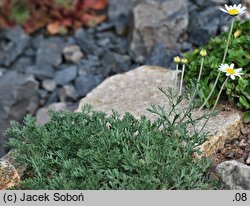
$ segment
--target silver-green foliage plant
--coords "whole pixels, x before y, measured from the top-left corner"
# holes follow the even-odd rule
[[[211,189],[219,187],[206,175],[212,163],[206,159],[196,159],[193,155],[199,152],[198,145],[205,141],[205,136],[197,133],[189,134],[186,129],[198,120],[192,120],[190,113],[186,113],[185,121],[179,122],[182,118],[176,109],[182,99],[181,95],[177,97],[169,90],[165,91],[161,89],[174,104],[171,112],[174,118],[169,119],[169,114],[161,107],[153,106],[150,110],[158,115],[157,121],[152,122],[143,117],[137,119],[127,112],[123,117],[114,112],[110,117],[104,113],[91,110],[89,106],[84,106],[82,113],[64,112],[50,112],[51,118],[50,122],[42,126],[37,125],[34,117],[26,116],[23,126],[13,121],[6,133],[10,139],[8,144],[14,151],[16,160],[19,164],[26,167],[22,181],[13,189],[132,189]]]

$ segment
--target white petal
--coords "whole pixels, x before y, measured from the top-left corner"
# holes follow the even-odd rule
[[[234,68],[234,64],[232,63],[230,66],[231,70],[232,69]]]
[[[229,76],[231,74],[227,73],[226,72],[226,76]]]
[[[245,8],[243,11],[242,8],[239,12],[239,15],[241,15],[245,13],[246,12]]]
[[[227,4],[225,4],[225,7],[228,11],[229,8]]]
[[[219,70],[225,72],[226,72],[226,67],[219,67]]]
[[[226,13],[228,13],[228,11],[224,10],[226,9],[220,8],[220,10]]]
[[[230,75],[231,79],[234,80],[235,80],[235,76],[234,75]]]
[[[235,69],[235,70],[237,73],[243,70],[241,69],[243,68],[237,68],[239,69]]]
[[[220,68],[224,68],[225,69],[229,67],[229,65],[227,64],[222,64],[221,63]]]
[[[242,78],[240,74],[236,74],[234,75],[240,78]]]
[[[245,74],[242,73],[238,73],[234,74],[236,75],[240,77],[240,76]]]

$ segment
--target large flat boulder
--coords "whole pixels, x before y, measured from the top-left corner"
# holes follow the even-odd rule
[[[90,104],[97,110],[111,114],[113,109],[122,114],[129,112],[135,116],[138,117],[144,115],[151,120],[153,120],[157,117],[146,109],[153,105],[159,105],[163,106],[167,112],[170,108],[167,99],[158,89],[158,87],[173,87],[174,81],[175,71],[160,67],[152,66],[143,66],[123,74],[118,74],[107,79],[95,89],[82,99],[77,110],[79,113],[84,104]],[[240,112],[236,110],[232,110],[230,111],[222,111],[217,116],[211,117],[204,129],[209,135],[209,138],[201,147],[204,157],[213,154],[217,149],[222,148],[226,140],[231,139],[239,135],[242,124]],[[200,121],[196,127],[199,130],[203,125],[204,121]],[[187,102],[184,101],[181,106],[181,110],[187,106]]]

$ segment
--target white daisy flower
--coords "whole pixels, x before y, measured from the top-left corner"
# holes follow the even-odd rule
[[[234,64],[231,64],[230,66],[227,64],[221,64],[219,68],[219,70],[226,73],[226,76],[230,76],[230,78],[234,80],[235,79],[235,75],[236,76],[241,78],[241,75],[243,75],[243,73],[241,73],[242,69],[243,68],[234,69]]]
[[[227,13],[232,16],[243,15],[241,14],[245,13],[247,8],[243,6],[243,8],[241,4],[238,5],[238,7],[235,3],[232,7],[232,5],[228,6],[226,3],[225,6],[226,9],[220,8],[220,10],[226,13]]]

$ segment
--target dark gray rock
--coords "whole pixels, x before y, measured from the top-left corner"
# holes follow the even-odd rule
[[[148,55],[152,50],[156,43],[161,43],[168,48],[172,49],[177,47],[178,41],[181,36],[186,31],[188,24],[188,10],[187,1],[179,0],[144,0],[137,4],[133,10],[133,14],[132,23],[129,46],[130,50],[130,55],[135,61],[139,63],[143,63]]]
[[[78,76],[75,81],[75,88],[78,93],[81,97],[85,96],[93,89],[99,84],[101,83],[102,79],[100,76],[88,75],[86,76]]]
[[[14,70],[17,70],[23,73],[27,72],[27,70],[26,72],[27,68],[34,64],[34,63],[31,58],[27,57],[21,57],[19,58],[12,64],[10,68]]]
[[[106,21],[108,22],[104,22],[96,27],[96,31],[101,32],[113,29],[115,26],[115,22],[111,21]]]
[[[81,60],[81,61],[78,66],[79,70],[78,69],[78,74],[81,76],[91,75],[95,75],[100,74],[105,75],[106,73],[106,72],[102,70],[101,65],[100,59],[97,56],[93,55],[88,55],[86,58],[86,59]]]
[[[131,59],[128,55],[124,55],[109,51],[104,56],[101,61],[103,66],[103,69],[105,69],[103,72],[104,75],[112,73],[119,73],[129,71],[131,68]]]
[[[173,63],[173,58],[178,55],[178,51],[172,50],[167,49],[163,44],[159,43],[157,44],[156,44],[152,52],[149,56],[149,57],[146,62],[146,65],[159,66],[167,68],[175,68],[174,64]]]
[[[51,65],[47,64],[43,64],[39,65],[36,65],[28,66],[25,72],[28,73],[33,74],[36,79],[41,80],[46,79],[50,79],[54,77],[54,72],[55,74],[53,67]]]
[[[129,52],[128,43],[128,39],[124,38],[117,38],[115,40],[114,38],[114,42],[113,45],[111,49],[114,52],[116,52],[120,54],[128,54]],[[131,58],[132,60],[132,57]]]
[[[0,42],[0,65],[7,66],[7,67],[11,65],[24,51],[28,46],[29,45],[30,37],[30,36],[25,33],[24,32],[21,28],[22,27],[13,27],[15,28],[5,30],[1,32],[0,37],[1,35]]]
[[[44,105],[47,106],[53,103],[55,103],[59,101],[59,93],[58,89],[55,89],[49,96],[48,94],[48,99],[46,100]]]
[[[108,15],[110,19],[115,19],[122,14],[128,15],[132,10],[138,1],[139,0],[119,0],[119,3],[117,3],[117,0],[109,0],[109,2]]]
[[[24,56],[25,56],[29,58],[35,59],[36,57],[36,50],[34,48],[30,47],[28,47],[24,52]]]
[[[187,42],[183,42],[181,46],[181,50],[184,52],[187,52],[192,50],[192,48],[193,48],[191,43]]]
[[[43,42],[45,39],[45,37],[41,34],[37,34],[39,35],[34,35],[32,39],[31,40],[31,44],[32,48],[36,49],[36,50],[42,47],[43,43]]]
[[[66,43],[64,39],[59,37],[49,37],[51,38],[44,39],[40,44],[40,46],[37,51],[36,62],[37,65],[47,64],[50,65],[57,67],[62,63],[62,50],[65,46]]]
[[[5,152],[3,145],[5,138],[3,134],[4,130],[9,127],[9,124],[11,120],[21,121],[27,113],[34,113],[38,106],[38,83],[32,75],[26,75],[20,74],[16,71],[8,71],[4,75],[0,77],[0,156],[2,156]]]
[[[127,34],[128,28],[128,15],[122,14],[118,16],[115,21],[115,31],[117,35],[122,36]]]
[[[102,38],[104,39],[100,39],[97,41],[97,45],[99,46],[108,48],[110,46],[111,42],[110,38]]]
[[[85,54],[93,54],[95,51],[97,47],[97,46],[94,39],[93,35],[90,35],[88,32],[81,28],[82,29],[78,29],[75,33],[75,40],[77,44],[81,47],[81,49],[84,53]]]
[[[218,33],[222,31],[225,26],[229,26],[231,22],[232,18],[231,19],[229,15],[226,15],[217,8],[218,9],[215,9],[215,5],[209,7],[205,7],[204,10],[198,9],[194,11],[189,10],[189,23],[187,31],[188,33],[188,41],[196,45],[197,46],[201,46],[206,44],[211,38],[212,37],[216,36]]]
[[[39,88],[38,93],[40,99],[45,99],[47,97],[48,93],[48,91],[41,89],[40,90]]]
[[[108,31],[104,32],[96,33],[95,35],[97,39],[103,39],[107,38],[110,39],[111,42],[113,42],[113,40],[117,39],[117,36],[111,31]]]
[[[58,85],[63,85],[68,83],[75,79],[77,75],[78,70],[76,65],[72,65],[74,66],[71,66],[62,70],[56,72],[55,77],[55,81],[57,84]]]
[[[213,5],[214,7],[215,5],[220,3],[221,4],[225,3],[225,1],[223,0],[209,0],[211,1],[203,0],[193,0],[193,2],[197,5],[201,7],[205,7]]]

